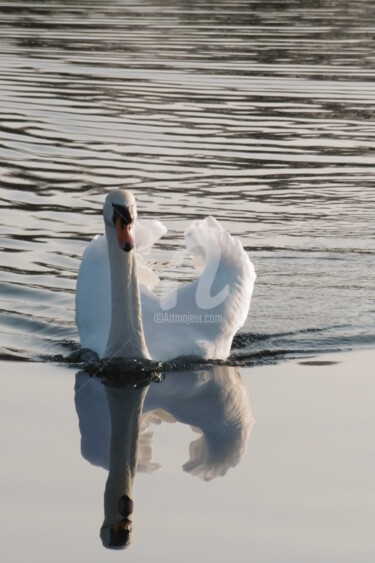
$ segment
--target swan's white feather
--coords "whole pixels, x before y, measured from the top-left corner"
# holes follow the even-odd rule
[[[180,287],[162,300],[150,290],[156,280],[144,270],[145,266],[138,261],[138,274],[141,292],[143,326],[147,346],[152,359],[165,360],[184,355],[194,355],[208,359],[224,359],[229,355],[233,336],[243,325],[247,317],[255,279],[254,268],[239,240],[228,234],[214,218],[208,217],[203,220],[194,221],[185,232],[185,243],[195,262],[202,270],[200,276],[192,282]],[[94,350],[102,358],[104,354],[110,327],[111,295],[108,254],[105,236],[93,239],[84,252],[78,278],[76,300],[76,319],[82,346]],[[137,252],[148,252],[156,240],[166,231],[159,221],[144,221],[137,224],[136,237]]]
[[[102,359],[104,355],[109,333],[111,313],[111,296],[109,262],[106,238],[104,235],[95,237],[89,244],[83,254],[77,281],[76,296],[76,322],[81,342],[81,347],[95,351]]]
[[[107,240],[105,235],[96,235],[86,248],[83,254],[78,276],[76,292],[76,322],[82,347],[94,350],[100,357],[104,356],[106,346],[110,328],[111,314],[111,296],[110,273]],[[139,282],[142,286],[152,289],[159,281],[159,277],[143,261],[142,254],[147,254],[155,243],[167,230],[161,222],[156,220],[137,220],[135,227],[135,238],[137,246],[137,265]]]
[[[167,231],[166,227],[158,220],[136,220],[135,227],[135,238],[137,246],[137,254],[143,255],[147,255],[150,251],[153,246]]]

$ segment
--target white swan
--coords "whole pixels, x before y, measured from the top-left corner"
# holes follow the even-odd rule
[[[193,258],[194,264],[201,268],[200,276],[192,282],[180,287],[162,300],[151,289],[158,278],[136,258],[136,250],[139,256],[147,252],[167,229],[157,220],[138,221],[135,200],[131,192],[119,190],[110,193],[105,200],[103,211],[106,235],[94,238],[84,252],[78,276],[76,296],[76,320],[82,347],[95,351],[101,357],[133,357],[166,360],[183,355],[193,355],[208,359],[224,359],[228,357],[233,337],[246,320],[256,275],[252,264],[239,241],[225,232],[216,220],[211,217],[193,222],[185,233],[185,243]]]

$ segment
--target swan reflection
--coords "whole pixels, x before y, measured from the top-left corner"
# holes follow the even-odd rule
[[[131,543],[133,531],[132,514],[133,510],[132,489],[136,471],[153,472],[161,466],[153,460],[151,424],[157,422],[179,422],[189,425],[201,435],[190,443],[188,461],[182,466],[185,471],[207,481],[223,475],[231,468],[238,464],[245,450],[253,422],[247,390],[236,368],[231,366],[215,366],[190,371],[169,372],[160,384],[153,383],[136,388],[119,387],[118,383],[103,381],[82,371],[76,374],[75,399],[81,435],[81,453],[86,460],[109,471],[104,495],[104,520],[100,533],[104,547],[125,548]]]

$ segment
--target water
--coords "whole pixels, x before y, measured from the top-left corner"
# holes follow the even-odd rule
[[[211,366],[197,372],[168,374],[161,384],[150,384],[144,402],[142,432],[139,438],[137,473],[133,485],[134,515],[132,544],[117,560],[129,563],[144,563],[156,560],[186,563],[218,562],[297,563],[306,560],[313,562],[373,563],[375,546],[373,527],[375,515],[374,437],[375,417],[373,401],[375,386],[373,374],[374,351],[323,356],[316,368],[316,359],[290,361],[276,365],[241,369],[231,366]],[[109,440],[116,444],[115,453],[122,453],[135,425],[127,425],[128,407],[136,407],[145,389],[103,387],[99,381],[67,366],[48,363],[3,362],[0,383],[0,464],[1,496],[0,525],[2,560],[11,563],[30,561],[62,563],[89,561],[95,563],[113,562],[117,555],[103,548],[101,530],[107,508],[113,507],[106,482],[126,478],[124,465],[117,466],[109,451]],[[103,469],[112,465],[112,475]]]
[[[50,359],[59,354],[66,358],[79,345],[74,320],[75,282],[82,252],[92,236],[103,231],[101,207],[108,190],[123,185],[135,192],[140,215],[161,219],[169,229],[151,258],[164,261],[182,247],[183,232],[191,220],[213,214],[231,233],[239,236],[255,265],[258,276],[250,315],[234,345],[232,362],[243,365],[326,351],[371,346],[375,344],[374,261],[374,209],[375,147],[373,22],[375,7],[370,0],[356,2],[336,1],[223,2],[119,2],[83,1],[0,2],[0,163],[1,213],[0,342],[2,358]],[[192,279],[194,271],[185,259],[176,267],[161,271],[163,286]]]

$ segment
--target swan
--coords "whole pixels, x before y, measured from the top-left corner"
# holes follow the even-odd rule
[[[253,265],[238,239],[228,234],[213,217],[192,221],[185,233],[185,244],[199,273],[195,280],[180,287],[161,298],[152,290],[159,278],[143,263],[143,257],[167,230],[158,220],[138,220],[136,204],[133,194],[125,190],[114,190],[107,195],[102,209],[106,234],[94,237],[83,253],[78,275],[76,293],[76,322],[82,347],[92,350],[101,358],[131,357],[158,360],[169,360],[178,356],[190,355],[206,359],[227,359],[234,335],[243,325],[247,317],[256,276]]]

